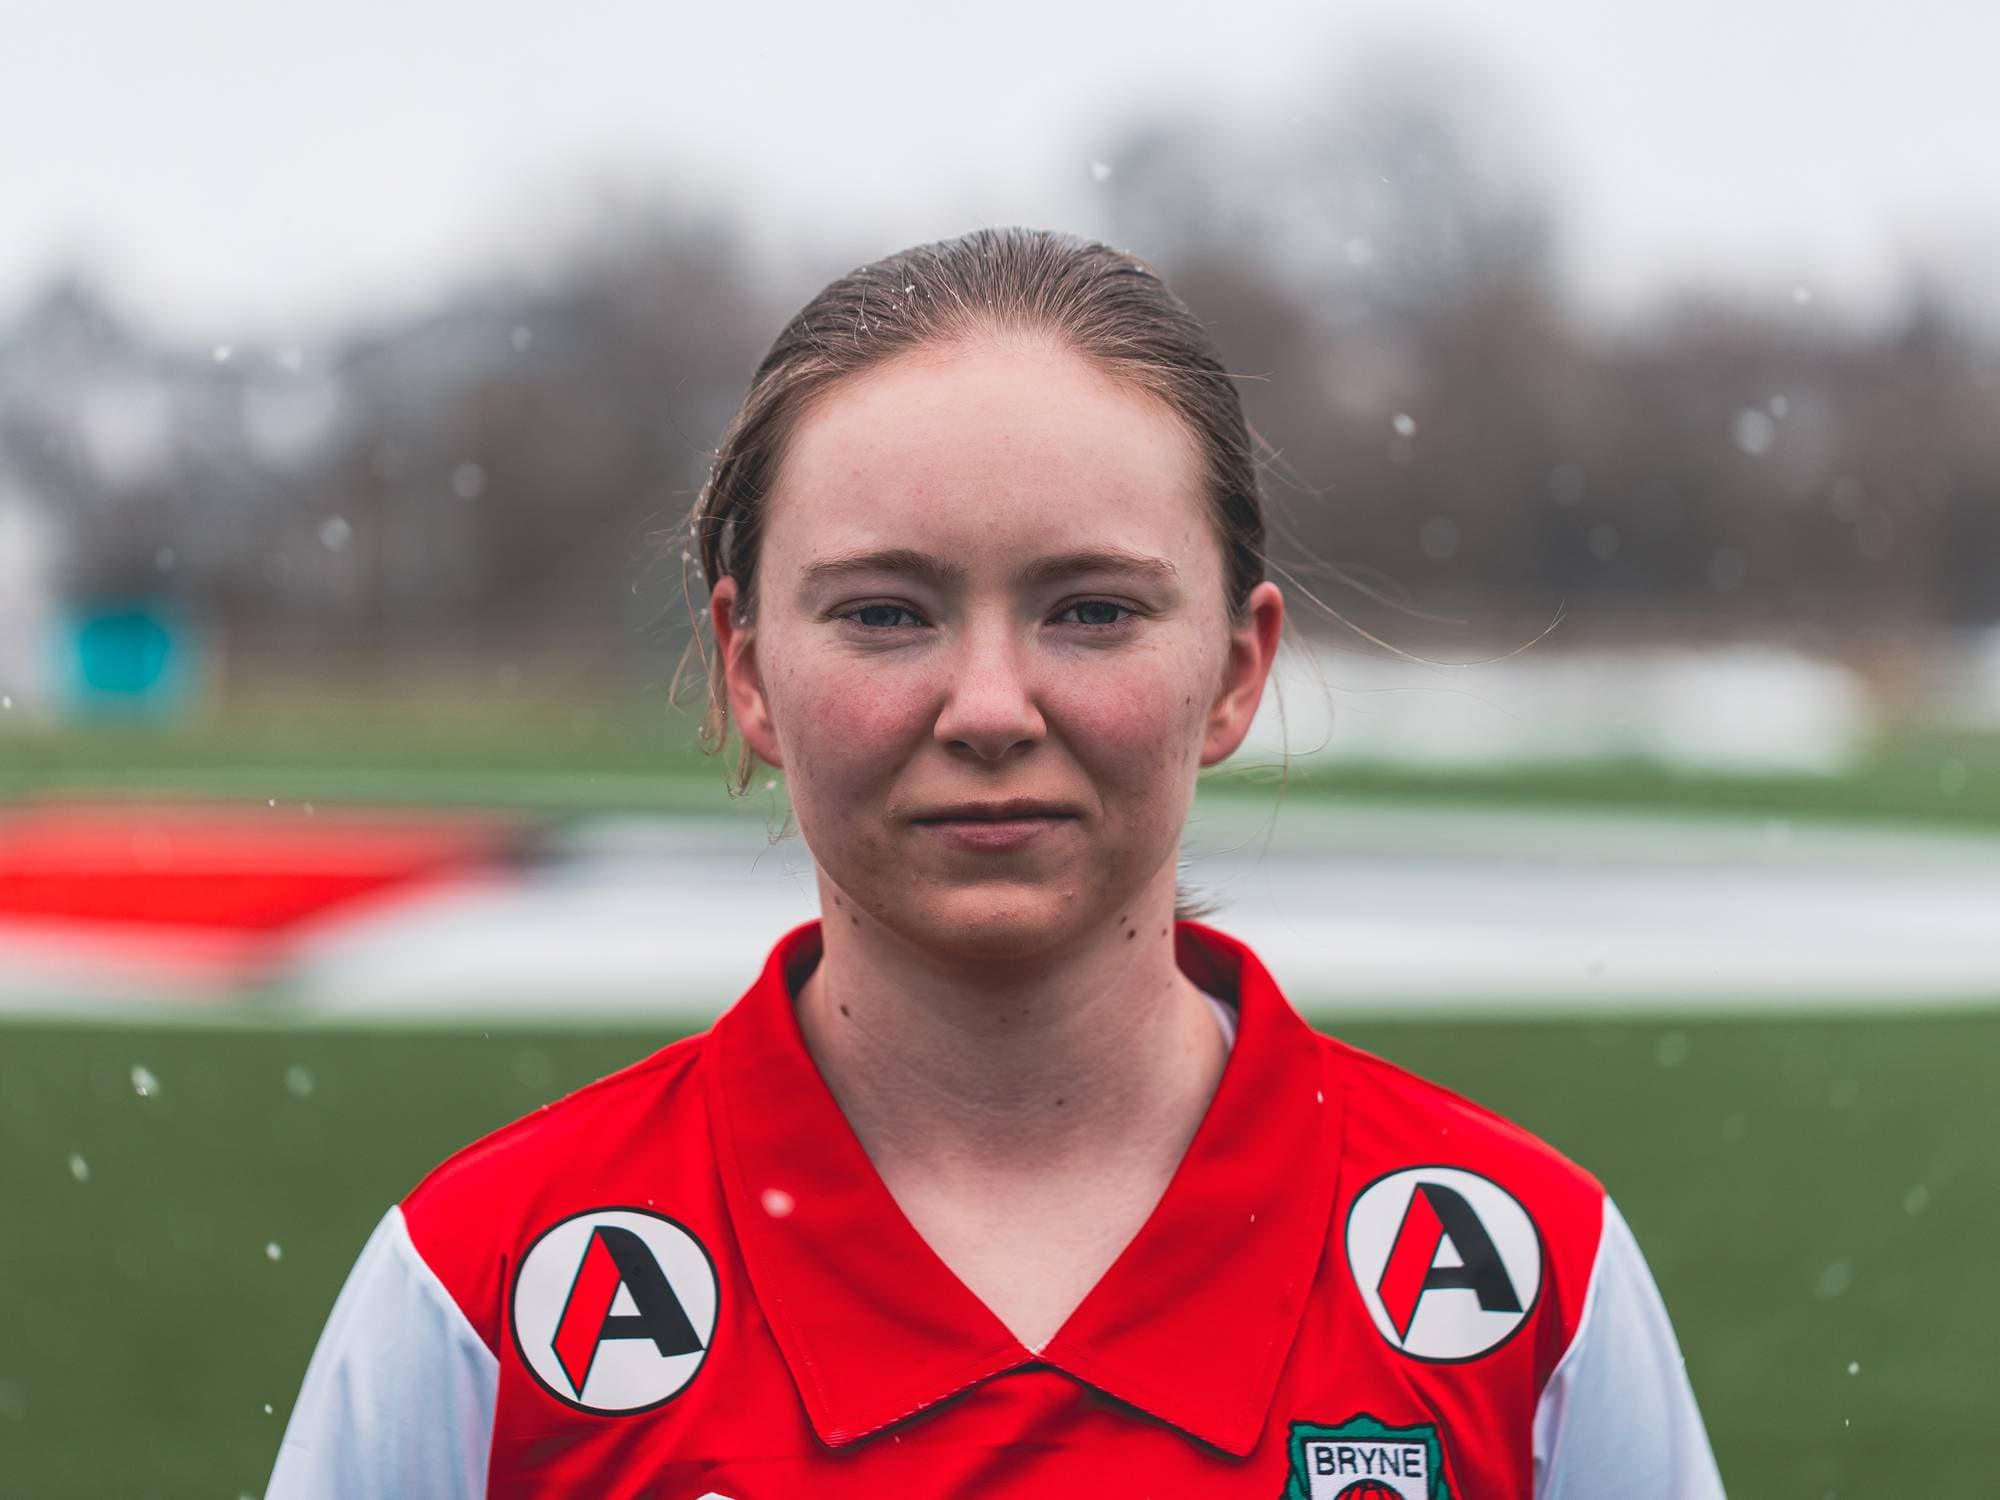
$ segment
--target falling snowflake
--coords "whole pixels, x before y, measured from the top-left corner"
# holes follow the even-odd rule
[[[1762,456],[1770,451],[1776,440],[1776,424],[1772,417],[1764,411],[1753,408],[1743,408],[1735,415],[1733,430],[1736,446],[1744,452],[1753,456]]]
[[[1823,1301],[1833,1300],[1844,1294],[1852,1284],[1854,1277],[1853,1262],[1845,1257],[1833,1261],[1823,1268],[1816,1281],[1814,1291],[1817,1299]]]

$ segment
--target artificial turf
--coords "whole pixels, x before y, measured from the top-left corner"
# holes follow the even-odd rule
[[[2000,1236],[2000,1011],[1902,1013],[1888,996],[1879,1015],[1827,1018],[1562,1021],[1322,1025],[1517,1118],[1593,1169],[1619,1200],[1663,1286],[1731,1493],[1740,1497],[1991,1496],[2000,1445],[1993,1418],[2000,1311],[1993,1247]],[[10,1022],[0,1035],[0,1497],[259,1495],[309,1351],[342,1277],[375,1219],[434,1162],[474,1136],[670,1040],[666,1032],[243,1026],[80,1026]]]

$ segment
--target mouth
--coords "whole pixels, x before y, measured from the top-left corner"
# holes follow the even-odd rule
[[[968,802],[941,806],[916,815],[911,821],[920,824],[996,824],[1056,821],[1074,819],[1079,815],[1076,809],[1065,804],[1033,799],[1010,799],[991,802]]]
[[[1065,812],[1033,812],[1019,818],[917,818],[918,826],[925,828],[1025,828],[1030,824],[1043,824],[1047,822],[1074,822],[1074,816]]]
[[[1080,817],[1074,809],[1059,804],[1019,799],[1013,801],[979,804],[971,803],[939,808],[911,820],[916,826],[930,830],[950,845],[963,851],[989,853],[1006,852],[1026,847]]]

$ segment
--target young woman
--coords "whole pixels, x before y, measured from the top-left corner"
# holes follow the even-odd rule
[[[294,1408],[268,1496],[305,1496],[1214,1496],[1435,1500],[1696,1500],[1722,1491],[1661,1300],[1626,1226],[1596,1181],[1518,1126],[1305,1027],[1254,952],[1176,905],[1176,854],[1198,774],[1240,746],[1273,666],[1285,605],[1264,571],[1257,474],[1237,394],[1199,323],[1144,263],[1098,243],[1009,228],[912,249],[843,275],[792,319],[725,434],[692,521],[715,643],[710,730],[740,732],[739,787],[757,760],[780,767],[821,887],[822,917],[779,936],[755,982],[717,1024],[500,1131],[440,1165],[380,1222],[336,1303]]]

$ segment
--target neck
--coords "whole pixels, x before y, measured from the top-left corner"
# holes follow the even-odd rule
[[[1218,1083],[1227,1050],[1199,990],[1175,965],[1170,889],[1058,951],[1015,962],[959,959],[916,948],[828,892],[821,961],[799,992],[797,1011],[806,1045],[861,1143],[887,1177],[971,1172],[987,1177],[1089,1163],[1094,1172],[1133,1155],[1177,1164]]]

